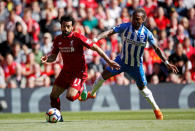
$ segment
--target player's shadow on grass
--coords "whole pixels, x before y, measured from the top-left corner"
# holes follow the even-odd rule
[[[32,124],[39,124],[37,123],[41,124],[48,123],[43,121],[41,122],[26,122],[22,121],[24,122],[12,122],[0,123],[0,125],[3,124],[29,124],[27,123]]]
[[[15,125],[24,124],[54,124],[56,123],[51,123],[44,121],[30,122],[29,121],[25,122],[24,121],[22,122],[9,122],[1,123],[0,121],[0,125],[5,124],[17,124]],[[59,123],[63,123],[72,122],[76,122],[74,121],[65,121],[63,122],[57,122]]]

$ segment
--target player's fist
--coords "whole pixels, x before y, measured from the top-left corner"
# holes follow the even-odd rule
[[[176,66],[169,63],[170,64],[166,64],[167,68],[171,70],[172,72],[177,73],[179,72],[178,68]]]
[[[111,59],[108,63],[111,68],[113,69],[113,68],[117,70],[121,69],[120,68],[120,65],[114,61],[112,60]]]
[[[47,56],[43,56],[41,59],[42,64],[43,63],[46,63],[48,58]]]

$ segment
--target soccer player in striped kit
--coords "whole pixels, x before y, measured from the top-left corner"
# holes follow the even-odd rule
[[[121,53],[115,58],[115,62],[119,64],[121,68],[119,70],[113,69],[109,67],[105,69],[100,77],[96,79],[95,83],[94,83],[92,92],[88,92],[88,97],[86,98],[94,98],[96,97],[96,93],[95,93],[100,87],[103,83],[103,82],[111,77],[116,75],[122,72],[125,72],[135,80],[138,87],[141,92],[148,102],[151,104],[155,114],[157,120],[163,120],[163,115],[155,101],[153,97],[152,93],[147,87],[147,82],[144,71],[143,66],[143,55],[144,49],[146,46],[147,41],[151,47],[152,46],[155,51],[157,54],[165,64],[167,68],[176,73],[178,72],[178,71],[177,67],[169,63],[163,52],[160,50],[155,41],[153,35],[143,24],[143,23],[146,19],[146,13],[144,9],[143,8],[139,8],[135,10],[133,14],[132,23],[123,23],[117,26],[116,26],[109,30],[104,32],[97,36],[97,38],[93,39],[94,43],[101,39],[109,36],[115,33],[120,33],[120,35],[122,39],[122,43],[123,45]]]

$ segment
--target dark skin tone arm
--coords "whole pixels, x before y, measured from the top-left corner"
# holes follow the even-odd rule
[[[167,61],[167,59],[164,54],[157,45],[152,45],[152,46],[156,53],[161,59],[163,62]],[[176,66],[169,63],[164,65],[168,66],[166,67],[169,69],[173,72],[176,73],[180,72],[179,71]]]
[[[109,59],[109,58],[104,52],[104,51],[95,44],[93,44],[93,46],[89,49],[91,49],[97,52],[100,56],[104,58],[104,60],[108,63],[111,68],[114,68],[118,70],[119,68],[120,70],[120,65],[119,65],[114,61]]]
[[[42,63],[51,63],[55,61],[57,56],[56,54],[52,54],[48,56],[46,55],[41,58]]]
[[[97,42],[99,40],[104,39],[102,38],[107,38],[107,37],[112,35],[115,34],[114,30],[112,29],[109,30],[104,32],[98,35],[96,39],[98,40],[96,41],[92,40],[94,41],[92,42]]]

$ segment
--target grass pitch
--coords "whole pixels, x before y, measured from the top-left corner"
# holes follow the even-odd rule
[[[195,109],[184,110],[178,109],[171,109],[167,110],[162,110],[165,120],[161,121],[157,120],[156,121],[152,110],[129,111],[111,112],[63,112],[62,114],[65,122],[49,123],[45,122],[45,113],[36,113],[32,114],[28,113],[16,114],[0,113],[0,131],[125,131],[129,130],[134,131],[136,130],[147,131],[195,131]]]

